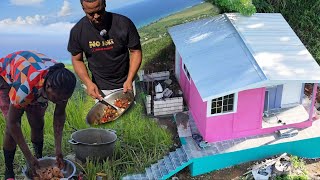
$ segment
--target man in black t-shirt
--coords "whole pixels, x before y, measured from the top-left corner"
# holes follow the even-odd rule
[[[71,30],[68,46],[68,50],[72,55],[72,61],[75,71],[84,84],[87,86],[87,92],[91,97],[101,99],[101,98],[98,88],[102,90],[110,90],[122,88],[125,93],[129,90],[133,90],[133,80],[140,66],[142,59],[142,54],[141,50],[140,37],[134,24],[129,18],[121,15],[105,11],[106,5],[105,0],[80,0],[83,9],[86,14]],[[90,72],[91,70],[92,76],[92,81],[89,77],[88,72],[83,59],[83,53],[87,59]]]

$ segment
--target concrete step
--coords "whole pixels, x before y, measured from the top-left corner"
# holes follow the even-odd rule
[[[180,148],[176,149],[176,151],[177,155],[178,153],[179,159],[180,159],[182,164],[188,162],[188,159],[186,153],[181,149],[183,148]]]
[[[168,174],[169,172],[166,167],[163,159],[162,159],[158,161],[158,164],[162,177]]]
[[[153,174],[150,166],[149,168],[147,168],[145,169],[146,173],[146,177],[150,180],[154,180]]]
[[[191,149],[186,145],[182,145],[182,149],[185,153],[186,155],[188,160],[192,159],[191,153]]]
[[[170,158],[173,163],[175,168],[179,167],[182,163],[180,159],[179,158],[179,157],[176,152],[170,152],[169,155]]]
[[[135,174],[133,175],[129,175],[122,178],[122,180],[149,180],[146,176],[145,174]]]
[[[154,164],[152,164],[151,167],[152,173],[154,178],[156,179],[160,179],[162,176],[160,170],[158,166],[158,163]]]
[[[165,165],[169,172],[170,172],[174,170],[175,170],[174,164],[173,163],[169,157],[170,156],[165,156],[164,159]]]

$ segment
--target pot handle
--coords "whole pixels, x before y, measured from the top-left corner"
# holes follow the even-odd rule
[[[107,129],[107,130],[116,134],[116,131],[112,129]]]
[[[80,143],[75,141],[76,140],[70,139],[72,140],[68,140],[69,143],[73,145],[76,145]]]

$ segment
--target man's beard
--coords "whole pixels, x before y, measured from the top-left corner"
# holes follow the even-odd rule
[[[92,22],[93,26],[98,30],[100,31],[104,29],[106,29],[107,25],[106,21],[105,23],[106,19],[105,17],[101,17],[101,21],[100,19],[99,23],[96,23]]]

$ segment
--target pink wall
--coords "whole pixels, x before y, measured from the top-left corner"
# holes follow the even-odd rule
[[[184,99],[188,106],[190,112],[194,118],[197,125],[199,131],[201,132],[202,136],[204,136],[206,127],[206,111],[203,111],[203,109],[206,109],[206,102],[203,102],[201,97],[192,80],[191,78],[191,82],[188,80],[182,66],[182,59],[180,59],[180,78],[179,82],[182,90],[184,94]],[[192,94],[192,96],[188,95]]]
[[[262,123],[262,116],[264,100],[265,88],[259,88],[257,89],[253,89],[242,91],[238,93],[238,98],[237,111],[234,113],[224,115],[208,117],[207,120],[207,130],[206,134],[205,139],[210,142],[236,138],[240,132],[261,129]]]
[[[206,137],[206,132],[207,134],[206,128],[207,130],[206,116],[207,102],[203,102],[201,97],[194,83],[191,78],[190,90],[189,105],[188,104],[189,110],[189,112],[191,112],[194,119],[197,125],[198,129],[201,133],[203,137]]]
[[[238,93],[238,98],[237,113],[235,113],[234,118],[233,128],[233,132],[238,132],[252,130],[259,128],[258,129],[262,128],[262,123],[263,109],[265,93],[266,89],[264,88],[260,88],[256,89],[253,89],[242,91]]]

